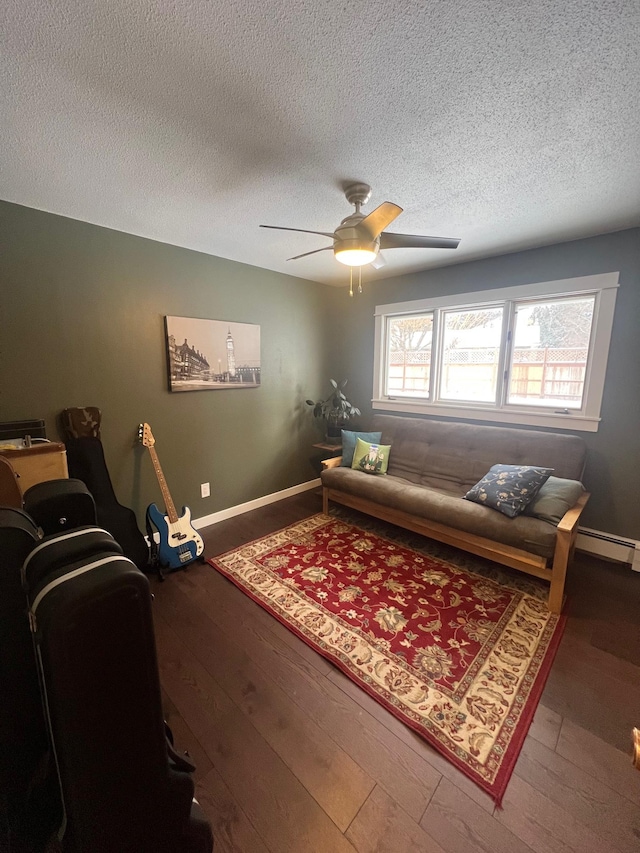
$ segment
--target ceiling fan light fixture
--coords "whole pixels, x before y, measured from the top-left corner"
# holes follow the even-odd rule
[[[354,205],[355,212],[344,218],[334,232],[265,225],[260,226],[279,230],[308,233],[333,238],[333,245],[305,252],[288,259],[295,260],[332,249],[336,260],[351,268],[359,268],[370,263],[377,270],[386,264],[379,251],[394,248],[456,249],[460,241],[458,238],[446,238],[427,236],[400,234],[383,230],[403,212],[401,207],[392,202],[385,201],[368,214],[361,213],[360,207],[370,199],[371,187],[367,184],[356,182],[345,187],[345,195],[349,203]]]
[[[334,250],[335,258],[341,263],[348,266],[360,266],[365,265],[371,262],[376,258],[377,252],[371,249],[365,248],[346,248]]]

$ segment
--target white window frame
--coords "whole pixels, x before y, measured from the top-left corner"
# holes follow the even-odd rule
[[[593,432],[598,430],[619,277],[619,271],[601,274],[519,286],[376,306],[375,321],[374,373],[372,407],[377,411],[430,415]],[[548,408],[508,404],[504,380],[497,404],[441,401],[434,399],[387,396],[385,392],[387,342],[385,338],[388,317],[460,308],[476,309],[524,300],[541,300],[548,297],[580,296],[595,295],[593,322],[584,384],[583,403],[580,409],[552,411]],[[507,304],[501,349],[502,367],[508,369],[506,339],[506,331],[514,331],[515,308],[513,304]],[[439,379],[432,367],[430,386],[433,395]]]

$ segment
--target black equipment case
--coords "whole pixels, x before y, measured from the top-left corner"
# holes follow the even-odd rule
[[[64,478],[38,483],[28,488],[23,497],[25,510],[42,529],[46,536],[57,534],[77,527],[97,524],[97,516],[95,502],[85,483],[78,479],[68,479]]]
[[[23,563],[20,574],[23,589],[29,597],[29,590],[50,580],[58,574],[64,574],[70,560],[75,562],[92,561],[102,556],[122,556],[122,549],[108,531],[94,525],[80,526],[66,532],[42,538],[28,554]]]
[[[26,602],[21,580],[24,563],[49,545],[47,539],[42,540],[36,523],[25,511],[0,507],[0,698],[0,850],[42,849],[61,817],[60,793],[44,710]],[[57,540],[74,539],[77,556],[88,556],[97,552],[122,553],[107,531],[92,527],[70,532]],[[70,548],[62,541],[57,545],[61,561]]]
[[[53,828],[59,812],[59,797],[54,779],[47,780],[45,769],[49,743],[42,706],[36,665],[20,573],[25,558],[39,541],[39,532],[33,520],[21,509],[1,507],[0,515],[0,850],[21,849],[28,842],[43,842]]]
[[[193,798],[192,766],[167,749],[151,611],[151,595],[148,580],[103,531],[73,531],[42,541],[25,561],[23,575],[50,736],[55,755],[65,813],[60,832],[63,853],[210,853],[213,844],[210,826]]]

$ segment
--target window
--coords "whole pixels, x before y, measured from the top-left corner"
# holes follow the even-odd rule
[[[609,274],[376,307],[376,352],[373,409],[402,412],[427,413],[510,423],[550,426],[590,431],[597,431],[619,274]]]
[[[388,394],[400,397],[422,395],[429,397],[431,360],[431,344],[433,333],[433,312],[399,317],[390,317],[388,325],[388,345],[386,361],[386,386]]]
[[[450,401],[486,402],[495,404],[498,386],[497,372],[499,367],[504,309],[500,307],[442,311],[442,353],[440,373],[440,399]]]
[[[541,301],[515,305],[514,343],[509,371],[508,403],[515,405],[532,405],[581,410],[584,397],[586,371],[595,305],[595,294],[582,297]]]

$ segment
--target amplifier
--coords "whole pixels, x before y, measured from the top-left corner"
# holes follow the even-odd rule
[[[8,441],[12,439],[23,439],[27,434],[34,438],[46,438],[46,434],[45,423],[43,419],[31,419],[25,420],[6,422],[0,422],[0,443]]]
[[[18,483],[23,494],[33,485],[45,481],[68,478],[68,472],[65,447],[63,443],[42,441],[35,444],[29,448],[9,449],[1,450],[0,455],[10,463],[18,476]]]

